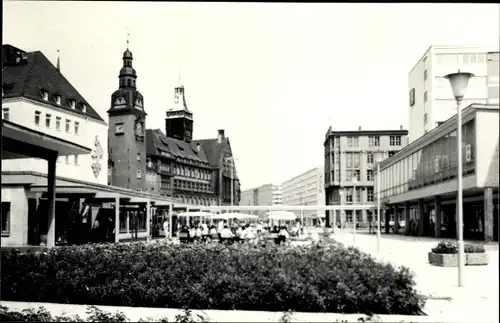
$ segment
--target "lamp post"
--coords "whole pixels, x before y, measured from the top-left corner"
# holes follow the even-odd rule
[[[234,161],[238,159],[231,156],[230,157],[226,157],[226,160],[230,160],[231,161],[230,176],[231,180],[230,185],[230,190],[231,194],[230,198],[231,204],[231,212],[233,212],[234,196]]]
[[[353,243],[355,246],[356,242],[356,224],[357,226],[356,211],[357,211],[354,207],[353,212],[353,226],[354,224],[353,233]],[[357,178],[356,178],[352,180],[353,184],[353,189],[352,202],[354,206],[356,202],[356,188]]]
[[[464,287],[463,278],[463,274],[465,262],[463,235],[463,209],[462,164],[462,124],[461,107],[460,105],[462,101],[468,85],[469,79],[474,76],[474,74],[461,72],[459,71],[445,76],[449,81],[457,104],[457,235],[458,257],[458,287]]]
[[[380,154],[377,154],[377,157],[375,161],[377,165],[377,181],[376,185],[377,195],[377,252],[380,253],[380,242],[381,238],[380,225],[380,207],[381,203],[380,190],[380,184],[381,186],[380,180],[381,176],[380,175],[380,163],[381,161]]]

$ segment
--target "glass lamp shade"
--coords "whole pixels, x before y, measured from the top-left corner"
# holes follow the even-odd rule
[[[460,100],[464,97],[468,84],[470,78],[474,76],[474,74],[465,72],[460,72],[460,70],[456,73],[452,73],[445,76],[449,81],[452,88],[453,94],[455,98],[455,99]]]

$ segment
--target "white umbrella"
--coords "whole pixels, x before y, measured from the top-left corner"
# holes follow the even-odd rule
[[[215,215],[212,213],[200,211],[195,211],[193,212],[182,212],[177,214],[178,217],[210,217]]]
[[[272,212],[268,212],[267,214],[270,219],[275,220],[280,220],[287,221],[294,220],[298,217],[292,212],[286,211],[274,211]]]
[[[255,215],[241,213],[233,212],[228,212],[226,213],[216,214],[212,216],[211,217],[211,218],[216,219],[255,219],[259,217]]]

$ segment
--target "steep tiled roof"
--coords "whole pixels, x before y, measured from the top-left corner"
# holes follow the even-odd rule
[[[24,97],[83,115],[102,121],[104,121],[99,115],[88,103],[83,97],[61,73],[47,58],[44,54],[38,51],[26,53],[10,45],[3,45],[3,54],[16,52],[22,54],[22,58],[18,64],[5,64],[5,57],[2,67],[2,87],[4,91],[4,98],[15,97]],[[48,92],[49,96],[48,101],[43,100],[42,90]],[[61,96],[61,105],[58,105],[55,100],[54,95]],[[70,105],[69,100],[75,100],[75,108],[73,109]],[[86,105],[86,112],[82,111],[82,104]]]
[[[160,155],[162,151],[170,153],[174,159],[188,159],[208,164],[210,163],[205,152],[202,146],[200,146],[200,151],[198,151],[196,142],[192,142],[190,143],[168,137],[159,129],[146,129],[146,147],[147,155]]]
[[[224,149],[229,142],[229,140],[227,137],[222,139],[222,141],[219,145],[218,139],[208,139],[196,140],[195,142],[200,144],[207,156],[211,166],[215,167],[219,167],[222,154],[224,153]]]

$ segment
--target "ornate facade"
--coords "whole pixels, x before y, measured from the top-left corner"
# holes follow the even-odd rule
[[[237,206],[240,197],[239,180],[232,161],[232,154],[229,138],[225,137],[224,130],[219,130],[217,138],[200,140],[193,140],[193,114],[187,107],[184,86],[179,84],[174,90],[173,106],[166,112],[165,131],[158,129],[145,129],[147,115],[144,109],[143,98],[136,88],[137,73],[132,66],[132,53],[127,49],[123,56],[123,66],[119,75],[119,89],[112,94],[111,107],[108,111],[110,119],[109,126],[109,172],[110,184],[144,191],[174,198],[177,202],[200,206],[217,205],[230,205],[231,201]]]

